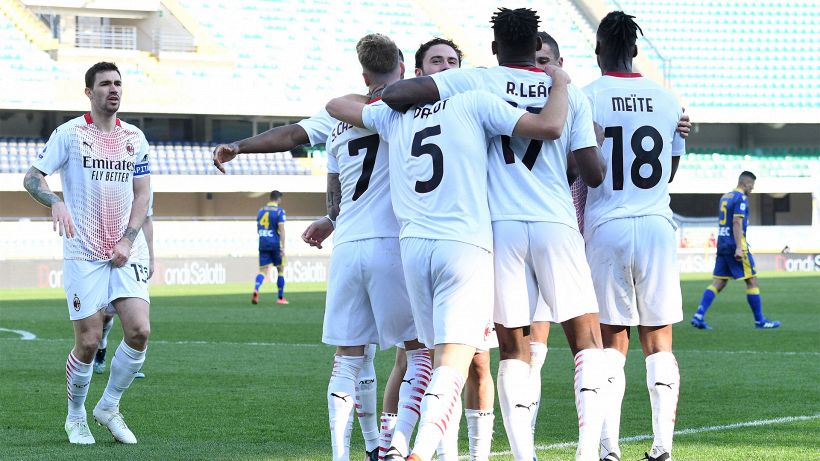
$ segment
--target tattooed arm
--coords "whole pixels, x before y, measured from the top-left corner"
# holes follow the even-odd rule
[[[75,233],[75,227],[72,219],[65,204],[61,198],[51,191],[45,179],[45,174],[35,167],[31,167],[24,177],[24,187],[34,199],[43,205],[51,208],[52,212],[53,229],[59,232],[60,237],[64,235],[68,238],[74,237]]]
[[[342,197],[341,186],[338,173],[329,173],[327,177],[327,206],[328,216],[335,221],[340,211],[341,195]]]

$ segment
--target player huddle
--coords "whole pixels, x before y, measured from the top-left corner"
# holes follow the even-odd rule
[[[534,435],[549,322],[561,324],[575,359],[574,387],[579,429],[577,460],[620,460],[619,423],[630,328],[637,325],[646,360],[654,439],[646,460],[670,460],[680,378],[672,347],[672,325],[683,318],[668,184],[674,176],[689,127],[672,93],[632,71],[639,26],[624,12],[611,12],[600,23],[595,51],[603,76],[582,90],[571,84],[554,38],[538,30],[539,19],[533,10],[500,8],[491,19],[498,67],[460,70],[462,53],[452,41],[436,38],[422,44],[415,56],[415,78],[404,81],[405,59],[392,39],[375,33],[361,38],[356,48],[368,93],[335,98],[314,117],[214,149],[216,168],[240,154],[288,150],[300,144],[326,144],[328,155],[327,216],[311,224],[301,238],[315,247],[334,234],[322,341],[337,347],[327,393],[333,460],[348,460],[353,409],[359,415],[369,460],[457,460],[457,436],[462,410],[467,416],[471,460],[488,459],[493,431],[494,386],[487,351],[499,347],[497,387],[505,430],[516,460],[534,460]],[[102,332],[102,308],[111,302],[121,317],[125,335],[113,359],[108,387],[92,415],[122,443],[137,443],[119,411],[119,399],[143,364],[149,334],[147,281],[151,267],[141,229],[149,197],[147,143],[140,130],[116,119],[121,93],[120,73],[112,63],[101,63],[90,68],[85,80],[92,111],[58,128],[26,177],[26,188],[39,203],[51,207],[55,224],[66,238],[66,292],[76,343],[67,361],[68,413],[65,428],[71,443],[95,443],[86,423],[84,402],[92,374],[91,363]],[[383,349],[397,346],[396,364],[387,383],[380,419],[375,404],[374,344]],[[260,238],[282,237],[285,216],[276,190],[257,218]],[[279,303],[284,303],[282,274],[283,237],[264,249],[260,267],[278,266]],[[44,176],[60,169],[68,206],[48,189]],[[132,165],[127,181],[99,174],[114,162]],[[266,273],[259,272],[252,299],[255,304]]]
[[[501,9],[492,17],[493,49],[500,65],[489,69],[459,69],[462,55],[455,43],[438,38],[422,44],[415,56],[415,79],[403,80],[405,62],[395,43],[379,33],[363,37],[356,47],[368,93],[335,98],[315,117],[214,149],[216,167],[240,154],[286,149],[300,143],[326,144],[328,155],[328,215],[310,225],[301,238],[316,247],[334,233],[323,337],[324,342],[337,347],[327,394],[333,460],[348,460],[353,409],[357,410],[369,459],[404,460],[457,459],[457,433],[463,409],[467,416],[471,459],[488,459],[493,428],[493,384],[487,350],[499,346],[497,386],[504,425],[515,460],[535,459],[533,438],[549,322],[561,323],[575,358],[574,384],[579,430],[577,460],[621,459],[618,445],[620,408],[625,386],[623,369],[631,326],[638,326],[645,353],[655,438],[646,459],[670,460],[679,385],[678,367],[672,352],[671,325],[683,319],[668,187],[685,146],[677,128],[683,112],[673,94],[631,70],[639,28],[629,15],[614,11],[598,27],[596,52],[603,77],[581,91],[560,67],[558,44],[547,34],[538,32],[539,18],[531,9]],[[376,423],[371,344],[385,349],[397,345],[396,364],[387,385],[380,419]]]

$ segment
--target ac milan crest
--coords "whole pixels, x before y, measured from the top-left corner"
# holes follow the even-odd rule
[[[75,310],[75,311],[79,311],[81,307],[81,302],[79,297],[75,294],[73,300],[73,306]]]
[[[130,142],[126,144],[126,150],[128,154],[128,155],[133,156],[135,153],[134,147],[132,143],[131,144]]]

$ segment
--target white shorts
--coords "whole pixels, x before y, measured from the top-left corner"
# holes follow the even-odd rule
[[[129,260],[124,266],[117,268],[112,265],[110,261],[64,260],[63,276],[69,314],[71,320],[79,320],[89,317],[101,309],[105,308],[115,299],[134,297],[150,302],[148,291],[149,266],[147,261]]]
[[[381,349],[389,348],[397,343],[415,339],[416,332],[404,277],[398,238],[374,238],[343,243],[335,246],[331,257],[322,340],[326,344],[337,346],[354,346],[378,343]]]
[[[418,238],[403,238],[401,242],[402,260],[419,341],[430,348],[438,344],[463,344],[482,349],[488,347],[488,340],[491,333],[490,322],[492,314],[493,292],[493,261],[491,252],[474,245],[450,240],[434,240]]]
[[[683,319],[680,282],[676,251],[677,245],[673,226],[666,218],[659,216],[644,216],[641,217],[617,219],[606,222],[594,229],[587,242],[587,253],[600,306],[600,320],[602,324],[629,326],[662,326],[679,322]]]
[[[493,221],[495,276],[495,298],[494,321],[509,328],[528,326],[534,319],[559,323],[585,314],[598,312],[590,270],[585,257],[583,238],[578,230],[564,224],[549,222]],[[542,307],[536,319],[536,307]]]

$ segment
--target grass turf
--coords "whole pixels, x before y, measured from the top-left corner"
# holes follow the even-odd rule
[[[122,411],[140,441],[135,447],[116,444],[104,428],[92,426],[97,445],[80,447],[68,445],[62,426],[65,416],[64,360],[73,342],[62,290],[0,290],[0,328],[29,331],[37,335],[36,341],[21,341],[16,333],[0,331],[0,459],[67,460],[149,459],[166,460],[330,460],[325,394],[333,349],[320,344],[324,294],[324,284],[288,284],[289,306],[277,306],[269,284],[258,306],[251,306],[246,283],[220,286],[156,287],[152,289],[152,337],[143,380],[137,380],[123,397]],[[742,283],[732,282],[716,300],[707,316],[714,331],[699,331],[687,324],[709,279],[699,275],[684,276],[683,285],[685,321],[675,327],[675,351],[683,375],[677,424],[674,452],[676,460],[820,460],[820,317],[820,277],[761,275],[764,312],[784,325],[773,331],[754,330]],[[573,460],[577,428],[572,387],[573,363],[561,329],[553,326],[548,358],[543,370],[543,395],[536,438],[541,460]],[[633,441],[622,442],[623,460],[639,459],[651,444],[651,425],[642,354],[635,338],[626,365],[627,383],[620,435]],[[89,413],[104,389],[107,373],[93,377],[87,404]],[[499,412],[496,407],[494,452],[509,450]],[[377,372],[382,386],[392,364],[392,350],[377,355]],[[364,451],[358,429],[354,429],[352,453],[357,460]],[[122,335],[116,326],[109,341],[109,360]],[[461,452],[466,455],[466,424],[462,423]],[[513,459],[500,454],[492,459]]]

